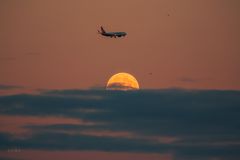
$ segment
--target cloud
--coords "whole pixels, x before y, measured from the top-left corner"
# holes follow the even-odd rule
[[[112,83],[108,85],[107,88],[109,90],[134,90],[137,89],[131,86],[126,85],[128,84],[118,83]]]
[[[24,88],[22,86],[10,85],[8,85],[0,84],[0,90],[10,90],[15,89]]]
[[[84,90],[56,90],[43,92],[38,95],[29,95],[25,94],[0,97],[0,115],[37,116],[37,117],[54,116],[59,116],[67,118],[79,119],[94,123],[94,125],[61,124],[25,125],[21,127],[29,129],[33,135],[24,139],[10,137],[12,136],[8,133],[2,133],[0,137],[1,141],[0,148],[5,149],[10,146],[20,145],[24,148],[31,149],[62,150],[80,150],[137,152],[156,153],[172,153],[177,160],[186,159],[208,159],[215,158],[224,159],[239,158],[240,136],[239,121],[240,111],[240,91],[200,90],[187,91],[189,90],[150,90],[126,91]],[[96,133],[109,133],[100,135]],[[167,141],[166,137],[171,140]],[[92,133],[88,135],[85,133]]]
[[[24,160],[22,159],[16,158],[12,158],[8,157],[0,156],[0,160]]]

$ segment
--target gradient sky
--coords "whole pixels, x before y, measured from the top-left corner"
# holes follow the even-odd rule
[[[236,0],[148,0],[100,0],[73,0],[69,1],[57,0],[44,1],[30,0],[19,1],[15,0],[0,0],[0,84],[9,85],[16,85],[33,88],[55,89],[76,88],[83,89],[104,86],[111,75],[122,71],[132,73],[140,83],[141,88],[169,88],[173,87],[209,89],[240,89],[240,65],[239,61],[240,57],[240,20],[240,2]],[[107,31],[124,31],[128,33],[128,37],[116,39],[105,38],[97,34],[97,30],[102,24]]]

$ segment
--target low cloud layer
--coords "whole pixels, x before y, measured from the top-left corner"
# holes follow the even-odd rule
[[[240,91],[229,91],[207,90],[203,91],[171,90],[158,90],[122,91],[86,90],[63,90],[61,91],[50,91],[42,93],[38,95],[29,95],[25,94],[0,97],[0,116],[35,116],[43,118],[47,116],[70,118],[92,123],[92,125],[72,124],[41,124],[36,125],[27,123],[21,127],[28,130],[31,134],[23,138],[15,136],[11,133],[5,132],[0,132],[0,149],[5,150],[12,147],[19,146],[24,149],[59,150],[84,150],[118,152],[131,152],[172,154],[176,160],[189,159],[236,159],[240,158],[240,118]]]
[[[10,85],[0,84],[0,85],[0,90],[6,90],[19,89],[24,87],[21,86]]]

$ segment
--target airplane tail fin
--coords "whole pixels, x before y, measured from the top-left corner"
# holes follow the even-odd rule
[[[101,25],[101,31],[102,33],[106,33],[106,32]]]

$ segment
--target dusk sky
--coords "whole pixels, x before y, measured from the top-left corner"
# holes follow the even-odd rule
[[[240,113],[240,0],[104,0],[0,0],[0,160],[43,160],[47,159],[116,160],[232,160],[240,159]],[[134,76],[139,84],[141,90],[133,91],[106,91],[105,87],[110,77],[119,72],[127,72]],[[106,31],[112,32],[117,31],[128,33],[126,37],[115,38],[105,37],[97,33],[102,25]]]
[[[236,0],[149,0],[101,0],[51,1],[22,0],[24,1],[1,0],[0,13],[0,84],[25,86],[26,87],[46,89],[56,89],[74,88],[85,89],[97,86],[105,86],[110,76],[118,72],[127,72],[133,74],[140,83],[141,88],[173,88],[171,87],[206,89],[240,89],[239,62],[240,54],[240,2]],[[127,37],[116,39],[105,38],[97,34],[97,30],[102,25],[108,31],[124,31],[128,33]]]

